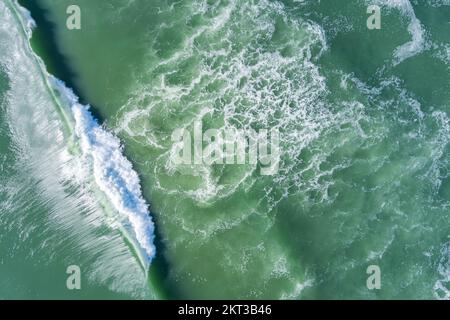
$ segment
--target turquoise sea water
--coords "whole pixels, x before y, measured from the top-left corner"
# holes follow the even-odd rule
[[[450,98],[450,3],[445,0],[310,1],[228,0],[207,1],[129,0],[102,1],[2,0],[0,7],[0,177],[0,298],[139,298],[408,299],[449,298],[450,246],[449,232],[450,204],[449,122]],[[181,165],[174,162],[173,131],[182,127],[192,132],[195,121],[202,121],[203,128],[276,129],[280,131],[280,170],[273,176],[261,175],[258,165]],[[66,288],[66,268],[73,263],[82,270],[82,290],[71,291]],[[66,8],[73,3],[81,7],[81,30],[66,29]],[[366,289],[366,268],[378,264],[382,273],[380,290]],[[366,8],[373,3],[381,7],[381,30],[368,30]],[[32,30],[20,5],[29,8],[37,26]],[[98,126],[81,105],[87,103],[102,126]],[[63,80],[79,97],[79,105],[71,92],[51,75]],[[155,243],[157,255],[152,259],[151,243]]]

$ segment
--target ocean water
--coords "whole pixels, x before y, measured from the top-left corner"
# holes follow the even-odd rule
[[[197,0],[193,1],[145,0],[90,1],[86,0],[0,1],[0,253],[0,298],[116,298],[383,299],[450,299],[450,121],[450,2],[446,0],[321,0]],[[175,147],[170,137],[175,129],[184,128],[191,131],[198,120],[207,128],[278,129],[281,155],[278,173],[270,176],[261,175],[259,165],[181,165],[174,160]],[[67,290],[65,272],[68,265],[79,265],[82,273],[82,290]],[[81,8],[81,31],[66,28],[67,6],[74,4]],[[367,29],[367,6],[374,4],[381,8],[381,30]],[[373,264],[381,269],[381,290],[368,290],[366,269]]]

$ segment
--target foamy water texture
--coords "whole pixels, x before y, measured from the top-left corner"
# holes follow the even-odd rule
[[[95,137],[95,144],[89,152],[98,155],[95,151],[101,149],[104,155],[109,154],[109,161],[118,161],[120,165],[98,163],[97,167],[116,173],[116,180],[98,179],[106,189],[108,184],[123,182],[110,192],[101,192],[100,186],[94,178],[94,158],[84,153],[80,137],[75,136],[80,148],[74,148],[72,136],[75,118],[70,108],[76,100],[75,96],[58,81],[47,73],[44,62],[32,51],[30,40],[34,23],[29,13],[11,1],[0,1],[0,182],[0,249],[2,257],[0,263],[0,297],[5,298],[17,297],[26,298],[95,298],[92,292],[100,292],[103,297],[119,298],[122,294],[138,298],[151,298],[154,294],[148,286],[147,272],[142,272],[141,264],[148,266],[154,253],[152,241],[152,224],[145,201],[126,193],[139,191],[137,174],[124,175],[121,170],[131,169],[131,165],[120,154],[120,142],[103,135],[106,142],[92,133],[91,138]],[[83,292],[75,293],[66,289],[66,268],[70,265],[77,265],[82,269]],[[123,238],[125,227],[128,236],[142,261],[140,265]],[[87,113],[83,119],[89,121],[90,129],[101,129]],[[36,274],[45,286],[35,286]],[[105,202],[110,210],[119,214],[106,215]],[[109,196],[123,197],[123,200],[110,201]],[[146,217],[131,217],[144,212],[148,213]],[[99,148],[105,142],[111,150],[106,151],[107,147]],[[142,246],[137,239],[141,235]],[[144,236],[138,232],[147,232]],[[139,229],[139,224],[146,226]],[[123,219],[112,219],[117,216]],[[124,212],[128,209],[134,212]]]
[[[154,257],[156,249],[153,243],[154,237],[154,225],[150,216],[148,205],[142,197],[140,181],[130,162],[122,153],[122,146],[119,139],[101,127],[89,110],[89,106],[81,105],[73,92],[57,79],[53,79],[56,88],[67,98],[75,120],[75,132],[79,140],[85,162],[92,170],[96,184],[107,197],[119,214],[126,229],[130,230],[139,244],[146,258],[146,263],[150,263]]]
[[[106,196],[118,213],[122,224],[132,237],[131,241],[136,240],[141,248],[135,248],[140,256],[145,256],[142,262],[146,269],[154,258],[156,249],[153,243],[154,235],[154,225],[150,216],[147,204],[142,196],[139,178],[137,174],[133,169],[131,164],[122,153],[122,148],[120,140],[102,128],[89,111],[89,106],[84,106],[78,103],[78,99],[71,89],[67,88],[63,82],[50,75],[46,75],[53,88],[61,93],[63,102],[72,112],[75,120],[75,132],[79,140],[85,163],[92,171],[97,185]],[[26,26],[25,30],[31,38],[31,30],[37,26],[30,13],[16,2]]]
[[[410,41],[400,46],[395,50],[394,55],[394,59],[393,63],[396,65],[411,57],[420,53],[424,49],[425,43],[425,33],[422,26],[420,20],[416,16],[414,9],[410,1],[406,0],[379,0],[375,1],[367,1],[367,3],[374,3],[382,6],[399,10],[409,21],[408,27],[408,31],[411,37]]]

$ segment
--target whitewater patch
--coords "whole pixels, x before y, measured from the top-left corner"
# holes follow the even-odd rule
[[[8,158],[0,157],[0,168],[3,173],[1,186],[0,217],[1,223],[13,237],[10,247],[11,256],[27,260],[26,266],[17,266],[17,272],[40,272],[48,267],[49,272],[42,273],[42,278],[52,278],[52,266],[60,265],[64,268],[72,263],[81,266],[84,271],[83,278],[99,287],[107,287],[109,291],[126,293],[138,298],[154,297],[150,290],[146,272],[141,272],[145,255],[139,252],[141,246],[137,240],[131,242],[137,254],[132,253],[128,244],[123,238],[134,238],[134,233],[121,227],[127,220],[111,219],[117,217],[113,205],[95,184],[94,179],[80,146],[75,145],[70,135],[79,140],[74,131],[75,120],[63,93],[53,85],[58,82],[47,73],[44,62],[34,53],[30,45],[31,28],[35,25],[29,13],[14,1],[0,1],[0,53],[0,65],[7,78],[8,88],[2,103],[2,124],[8,137],[8,149],[2,150]],[[43,287],[35,297],[47,298],[50,292]],[[141,262],[136,264],[136,254]],[[110,225],[118,226],[111,231]]]
[[[62,101],[61,113],[70,128],[75,122],[74,132],[81,151],[83,165],[91,169],[96,184],[106,197],[119,216],[119,227],[124,231],[124,235],[138,252],[139,259],[146,270],[155,256],[154,235],[154,225],[149,213],[148,205],[142,196],[139,178],[128,159],[122,153],[122,146],[120,140],[112,134],[103,129],[89,111],[89,107],[79,104],[77,96],[60,80],[55,78],[46,71],[44,63],[38,56],[34,56],[45,80],[51,91],[60,92],[57,104]],[[13,6],[19,13],[25,34],[29,41],[36,24],[29,11],[19,5],[17,1],[12,1]],[[65,110],[68,105],[70,110]]]
[[[410,23],[408,27],[408,31],[413,39],[409,42],[408,42],[397,48],[394,54],[395,56],[395,60],[394,64],[398,64],[407,59],[419,53],[424,49],[425,41],[424,31],[421,24],[420,20],[416,16],[413,7],[409,1],[395,1],[395,5],[399,6],[404,14],[408,16],[410,20]]]
[[[274,184],[284,188],[283,194],[287,194],[288,190],[299,186],[302,174],[291,170],[299,164],[298,158],[303,149],[317,139],[321,132],[332,125],[334,116],[322,101],[327,89],[324,79],[314,61],[328,49],[324,31],[319,25],[300,19],[289,12],[281,2],[263,0],[246,2],[231,1],[224,7],[208,6],[205,1],[196,2],[183,19],[190,20],[199,14],[208,17],[202,24],[187,33],[179,49],[166,58],[153,60],[144,68],[151,82],[147,83],[137,80],[133,96],[121,109],[117,122],[117,131],[158,155],[151,171],[172,177],[175,182],[179,174],[193,176],[191,185],[182,186],[156,182],[156,188],[161,188],[165,194],[178,194],[206,205],[227,197],[243,187],[247,187],[264,178],[258,177],[258,167],[253,164],[232,167],[219,164],[193,166],[177,163],[175,158],[177,146],[167,140],[176,128],[192,132],[195,123],[203,122],[206,129],[216,128],[221,131],[242,130],[248,132],[254,129],[268,128],[280,131],[280,147],[283,151],[280,163],[281,172]],[[174,81],[174,75],[187,81]],[[162,119],[166,120],[163,126],[156,123]],[[186,65],[191,71],[184,73]],[[156,52],[154,47],[148,52]]]
[[[424,50],[426,45],[425,32],[422,25],[420,21],[415,14],[414,9],[410,1],[406,0],[380,0],[375,2],[375,4],[385,6],[396,9],[400,10],[402,14],[409,19],[408,31],[412,39],[408,42],[396,48],[394,52],[394,60],[393,62],[394,66],[399,64],[404,61],[418,54]],[[367,3],[371,3],[374,1],[369,1]]]
[[[148,206],[142,195],[138,174],[134,171],[131,163],[122,153],[123,148],[119,139],[112,134],[103,129],[89,111],[89,106],[81,105],[72,91],[64,85],[62,81],[52,77],[52,83],[57,90],[63,94],[70,106],[75,122],[75,132],[80,144],[83,160],[91,167],[95,181],[99,188],[113,205],[126,229],[132,233],[142,250],[146,263],[150,264],[155,255],[154,236],[154,225],[149,213]]]
[[[441,249],[441,254],[442,256],[440,260],[438,268],[438,272],[441,277],[441,279],[437,281],[434,286],[434,294],[436,299],[445,300],[450,300],[450,292],[449,288],[450,278],[450,243],[446,243]]]

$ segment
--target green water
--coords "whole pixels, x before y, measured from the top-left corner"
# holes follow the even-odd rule
[[[420,299],[449,298],[450,243],[449,234],[450,202],[449,122],[450,98],[450,4],[446,1],[380,1],[344,0],[312,1],[224,0],[172,1],[166,0],[138,1],[39,0],[19,2],[41,17],[46,26],[36,19],[38,27],[32,40],[34,50],[43,58],[49,72],[65,81],[85,103],[91,104],[95,115],[124,142],[124,151],[139,174],[145,198],[150,204],[158,235],[157,248],[159,256],[150,268],[150,284],[136,271],[138,264],[118,233],[100,222],[90,229],[90,222],[104,219],[94,200],[79,201],[66,210],[59,197],[46,198],[54,186],[46,184],[42,191],[6,200],[4,190],[0,196],[1,253],[8,252],[0,261],[0,297],[129,298],[188,298],[359,299]],[[262,176],[258,167],[251,165],[178,165],[173,162],[171,134],[177,127],[192,130],[193,122],[200,119],[207,128],[277,128],[281,134],[281,160],[279,172],[272,176]],[[0,117],[0,154],[12,168],[0,166],[1,177],[13,181],[10,188],[29,188],[30,173],[14,169],[30,162],[29,170],[36,170],[34,158],[17,160],[7,148],[14,148],[14,123]],[[76,259],[89,273],[80,292],[65,290],[65,265]],[[374,3],[381,6],[382,26],[380,30],[367,30],[367,5]],[[81,30],[66,29],[66,7],[76,3],[81,9]],[[382,275],[382,290],[367,290],[367,266],[379,264]],[[9,85],[8,76],[0,72],[0,93],[21,94]],[[31,84],[26,91],[40,92],[42,85]],[[15,106],[0,94],[1,105]],[[46,239],[65,239],[67,243],[54,244]],[[77,195],[79,186],[65,192]],[[96,215],[82,214],[83,210],[95,211]],[[43,217],[58,226],[48,226]],[[64,212],[55,214],[54,205]],[[45,172],[52,174],[51,163]],[[57,141],[64,149],[65,140]]]

